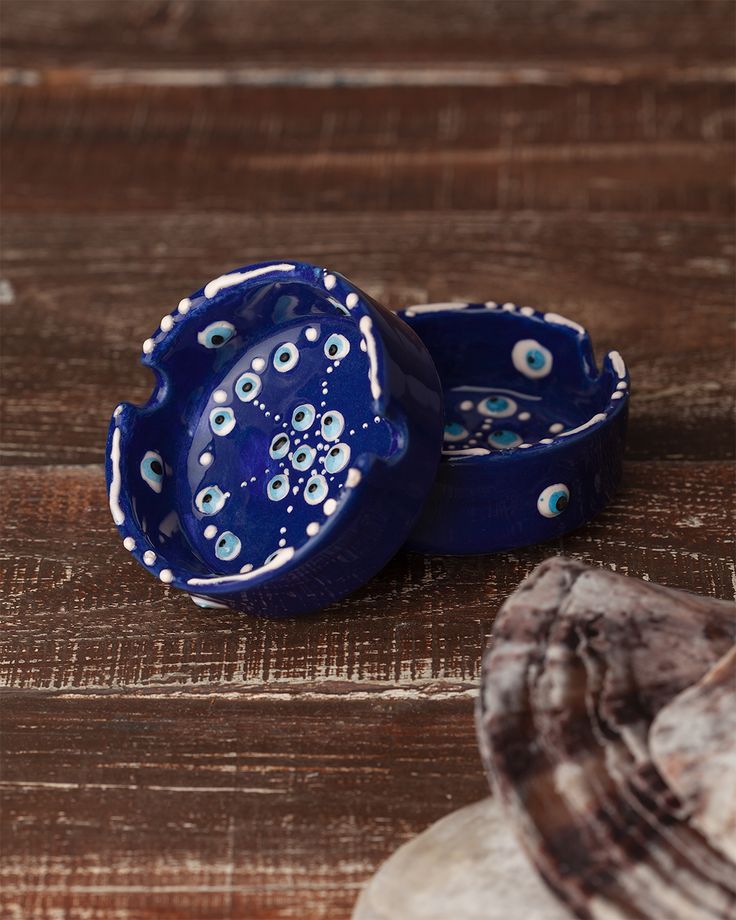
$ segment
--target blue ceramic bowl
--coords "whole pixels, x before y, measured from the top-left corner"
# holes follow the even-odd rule
[[[529,307],[489,304],[439,304],[410,307],[400,314],[426,344],[438,370],[444,391],[445,423],[443,455],[435,484],[408,547],[427,553],[468,554],[487,553],[554,539],[586,522],[605,507],[619,485],[628,408],[629,380],[624,361],[616,351],[606,355],[601,372],[597,372],[588,334],[581,326],[554,313],[541,314]]]
[[[157,332],[143,344],[143,363],[154,370],[157,383],[146,406],[123,404],[116,408],[109,431],[106,468],[111,512],[128,549],[143,566],[162,581],[192,594],[202,606],[228,606],[271,617],[299,614],[325,606],[370,579],[401,546],[417,518],[436,473],[442,442],[442,400],[440,384],[429,354],[411,329],[341,276],[310,265],[291,263],[262,263],[216,278],[164,317]]]

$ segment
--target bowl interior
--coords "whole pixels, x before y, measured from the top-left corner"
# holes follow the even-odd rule
[[[562,433],[576,428],[604,410],[611,396],[612,380],[610,373],[597,374],[588,336],[578,327],[547,322],[539,314],[527,315],[478,305],[459,310],[417,312],[407,311],[406,318],[427,346],[438,370],[443,388],[446,421],[443,452],[446,458],[459,452],[489,450],[493,453],[545,442]]]
[[[372,456],[388,456],[395,445],[393,429],[376,414],[370,386],[371,360],[357,314],[350,314],[323,291],[301,282],[280,282],[255,287],[201,312],[192,310],[161,362],[162,386],[149,405],[137,415],[127,445],[124,484],[146,537],[161,546],[167,560],[204,575],[232,575],[267,566],[276,554],[294,553],[334,518],[343,488],[356,485]]]

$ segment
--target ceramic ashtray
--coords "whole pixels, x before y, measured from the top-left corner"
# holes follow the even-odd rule
[[[215,278],[164,317],[156,333],[143,344],[143,363],[153,369],[157,382],[146,406],[118,405],[109,429],[106,467],[111,513],[128,549],[140,563],[165,583],[188,592],[202,606],[229,606],[268,616],[292,615],[324,607],[368,580],[404,543],[434,481],[442,444],[442,399],[440,383],[429,353],[410,328],[341,276],[307,264],[263,262]]]
[[[410,548],[429,553],[471,554],[497,551],[557,538],[594,517],[612,497],[620,480],[628,406],[629,380],[623,358],[614,350],[605,357],[601,372],[597,371],[588,334],[580,325],[555,313],[540,313],[529,307],[491,302],[480,304],[434,304],[410,307],[400,314],[428,347],[442,382],[445,419],[443,454],[435,484],[409,542]]]

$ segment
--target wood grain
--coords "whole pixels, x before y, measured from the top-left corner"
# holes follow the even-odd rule
[[[130,211],[214,209],[253,214],[273,210],[288,213],[418,210],[532,210],[729,213],[734,204],[731,183],[734,125],[731,81],[720,74],[703,74],[668,82],[659,75],[579,74],[538,84],[521,76],[499,86],[398,86],[310,88],[287,86],[174,86],[158,85],[157,71],[153,85],[134,86],[125,75],[123,85],[78,85],[74,73],[48,85],[8,87],[4,93],[2,162],[5,209],[16,211]]]
[[[206,693],[213,684],[247,694],[381,694],[398,689],[423,698],[464,692],[476,685],[482,647],[500,604],[537,563],[556,552],[633,575],[728,599],[734,594],[732,473],[728,463],[628,463],[624,488],[612,506],[591,524],[556,543],[485,557],[427,557],[401,553],[380,575],[348,599],[315,616],[285,621],[261,621],[228,611],[201,611],[185,595],[165,589],[130,559],[110,523],[101,469],[93,468],[21,468],[6,471],[0,504],[0,518],[4,523],[4,610],[0,648],[0,681],[6,687],[85,691],[99,688]]]
[[[114,695],[75,700],[25,694],[7,696],[3,711],[2,813],[8,828],[0,877],[4,903],[16,905],[16,916],[80,916],[118,920],[164,917],[220,920],[224,916],[256,918],[346,918],[361,884],[391,851],[437,817],[483,796],[486,790],[475,741],[471,700],[436,701],[429,707],[412,702],[277,702],[222,698],[151,700]],[[440,757],[442,769],[431,766]]]
[[[2,846],[0,914],[21,920],[180,918],[346,918],[361,883],[395,847],[442,815],[486,793],[471,723],[480,654],[501,602],[535,564],[553,552],[716,597],[733,598],[733,430],[734,72],[736,8],[729,0],[645,2],[530,0],[239,2],[235,0],[4,0],[0,11],[3,251],[0,293],[2,424],[0,503]],[[421,301],[490,298],[532,304],[569,315],[590,328],[598,353],[620,347],[633,373],[632,411],[625,488],[604,516],[559,543],[485,558],[399,556],[356,595],[315,617],[274,623],[196,607],[150,578],[125,554],[109,519],[101,467],[106,422],[117,401],[145,399],[151,383],[137,363],[140,344],[183,295],[224,270],[281,254],[336,267],[392,308]]]
[[[373,65],[389,61],[408,66],[421,62],[435,68],[446,63],[548,61],[563,67],[567,61],[602,62],[625,60],[650,63],[662,68],[691,63],[733,62],[734,7],[728,0],[682,0],[622,4],[612,0],[543,0],[434,0],[420,5],[410,0],[353,0],[349,5],[333,0],[306,3],[284,0],[277,3],[230,0],[129,0],[123,5],[99,0],[3,0],[4,66],[20,67],[83,64],[89,66],[149,64],[178,65],[284,64],[313,67],[335,59]]]
[[[149,375],[137,365],[141,343],[182,297],[222,271],[279,254],[336,267],[391,307],[436,300],[510,300],[560,312],[586,325],[600,354],[617,347],[630,365],[634,391],[628,450],[632,458],[720,459],[733,456],[733,279],[730,267],[734,233],[731,220],[689,216],[687,221],[618,215],[596,217],[443,213],[442,219],[428,221],[423,214],[399,212],[387,218],[363,214],[291,216],[177,215],[7,217],[5,272],[14,292],[14,302],[3,305],[4,355],[1,379],[5,394],[3,459],[5,463],[102,462],[108,418],[119,400],[145,401],[150,391]]]

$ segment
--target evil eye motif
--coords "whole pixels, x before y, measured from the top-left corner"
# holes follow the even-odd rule
[[[268,498],[272,501],[280,501],[287,497],[289,493],[289,482],[288,477],[284,474],[280,474],[273,477],[269,482],[267,488]]]
[[[491,395],[480,402],[477,407],[480,414],[492,418],[501,418],[508,417],[514,414],[517,409],[517,405],[516,401],[509,397],[500,395]]]
[[[273,359],[273,365],[278,372],[285,372],[289,371],[295,367],[299,359],[299,352],[295,345],[291,343],[284,343],[276,349]]]
[[[445,426],[443,438],[445,442],[460,442],[468,436],[468,430],[458,422],[452,422]]]
[[[161,456],[156,451],[148,450],[141,461],[140,468],[141,476],[155,493],[160,493],[162,488],[164,468]]]
[[[209,419],[211,428],[214,434],[222,436],[226,435],[233,430],[235,423],[235,417],[232,409],[228,407],[222,408],[215,408],[210,411]]]
[[[213,515],[220,511],[224,505],[230,493],[223,493],[221,489],[216,485],[205,488],[198,493],[195,498],[195,504],[199,511],[206,515]]]
[[[244,402],[249,402],[255,399],[260,392],[262,386],[260,377],[256,374],[251,372],[247,372],[240,376],[235,385],[235,392],[239,399]]]
[[[278,433],[273,439],[270,446],[269,451],[270,456],[274,459],[281,459],[288,453],[290,445],[290,439],[285,433]]]
[[[324,413],[321,423],[321,427],[322,437],[328,441],[334,441],[338,439],[342,433],[345,425],[343,417],[341,413],[335,410],[330,410]]]
[[[515,368],[529,378],[541,378],[547,376],[552,369],[553,359],[551,352],[535,340],[527,339],[518,341],[512,349],[512,360]]]
[[[340,360],[346,356],[350,350],[350,343],[343,335],[335,333],[328,338],[324,346],[324,353],[327,358],[333,360]]]
[[[334,474],[342,470],[349,463],[351,452],[349,445],[345,443],[339,443],[331,448],[326,455],[324,462],[324,466],[328,473]]]
[[[210,349],[220,348],[228,342],[236,333],[235,327],[230,323],[226,321],[217,321],[207,326],[206,328],[199,332],[197,337],[200,344]]]
[[[313,464],[316,455],[315,450],[307,445],[303,445],[296,448],[292,457],[292,463],[294,468],[300,471],[308,470]]]
[[[295,409],[292,414],[292,425],[295,430],[300,431],[304,431],[311,427],[315,419],[315,410],[313,405],[309,404],[302,404]]]
[[[519,446],[523,441],[522,437],[515,432],[507,429],[498,429],[490,434],[488,438],[489,444],[496,449],[505,450],[511,449]]]
[[[307,482],[304,491],[304,497],[307,503],[311,505],[317,505],[324,501],[328,493],[328,486],[324,476],[320,474],[311,477]]]
[[[216,541],[215,548],[215,553],[218,558],[224,561],[228,561],[237,557],[241,550],[241,541],[235,534],[229,531],[225,531],[219,535]]]
[[[570,493],[568,487],[564,484],[558,483],[544,488],[537,501],[537,508],[540,514],[548,518],[552,518],[561,514],[568,505]]]

